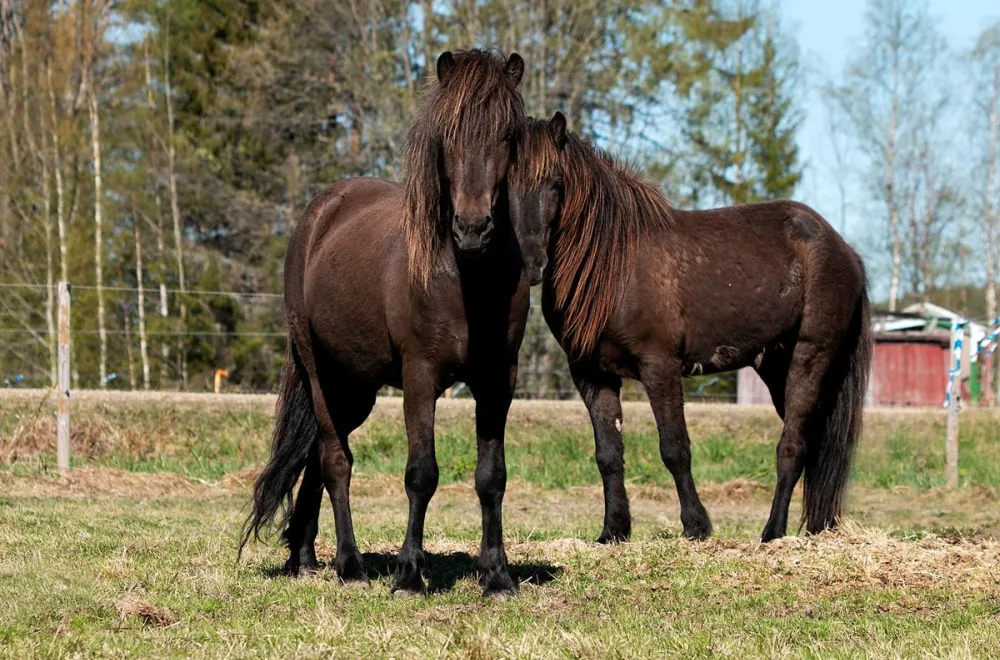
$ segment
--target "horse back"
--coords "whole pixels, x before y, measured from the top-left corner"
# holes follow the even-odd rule
[[[822,318],[824,305],[835,315],[837,305],[853,305],[864,288],[864,273],[857,255],[819,214],[803,204],[783,200],[701,211],[674,211],[673,223],[643,245],[622,302],[606,333],[630,344],[657,344],[661,350],[668,346],[682,357],[689,374],[712,373],[751,365],[763,351],[795,336],[801,331],[803,317]],[[649,347],[637,349],[640,354]]]

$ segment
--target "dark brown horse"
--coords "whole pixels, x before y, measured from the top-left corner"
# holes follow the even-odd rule
[[[567,132],[564,117],[558,113],[549,121],[530,121],[511,172],[512,198],[530,200],[551,224],[550,265],[544,281],[543,308],[548,325],[570,357],[571,373],[592,418],[598,463],[605,491],[605,523],[599,542],[627,539],[632,527],[625,488],[620,391],[623,377],[641,380],[648,394],[658,427],[661,458],[675,479],[685,537],[704,538],[711,533],[711,523],[696,491],[690,468],[690,443],[684,419],[682,377],[753,366],[767,385],[784,426],[777,448],[777,486],[763,542],[785,535],[791,494],[805,471],[804,522],[809,533],[836,526],[862,421],[862,410],[873,350],[865,272],[861,259],[817,212],[801,204],[784,200],[703,211],[683,211],[672,208],[660,190],[608,155]]]
[[[368,580],[355,540],[348,497],[353,461],[348,438],[369,415],[381,385],[402,386],[409,451],[404,483],[410,506],[405,539],[398,559],[393,590],[423,593],[423,532],[426,509],[439,481],[434,444],[435,399],[457,380],[467,382],[476,401],[477,466],[474,479],[482,510],[483,535],[479,563],[485,594],[513,591],[503,544],[501,508],[505,489],[504,429],[515,383],[517,358],[528,312],[529,284],[508,210],[506,178],[509,161],[524,122],[523,102],[517,90],[524,63],[516,53],[506,59],[488,52],[444,53],[437,62],[438,83],[431,87],[409,134],[404,158],[405,186],[366,177],[336,183],[312,201],[290,239],[285,261],[285,309],[290,338],[280,388],[271,458],[256,483],[244,544],[281,513],[290,554],[285,570],[292,575],[316,570],[314,543],[323,491],[329,492],[335,516],[337,550],[333,565],[343,581]],[[297,479],[304,472],[292,513],[287,511]]]

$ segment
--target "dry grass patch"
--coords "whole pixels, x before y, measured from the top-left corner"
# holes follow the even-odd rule
[[[147,626],[165,628],[175,623],[176,619],[168,610],[157,607],[135,593],[128,593],[122,597],[115,603],[115,607],[122,621],[133,619],[137,619]]]
[[[21,497],[89,498],[98,495],[135,498],[184,497],[202,496],[227,492],[222,485],[191,479],[171,473],[156,473],[130,472],[112,468],[78,467],[65,474],[53,473],[25,475],[0,472],[0,490],[6,494]]]

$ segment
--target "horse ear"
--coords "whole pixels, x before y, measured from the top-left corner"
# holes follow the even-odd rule
[[[505,71],[512,79],[515,86],[520,83],[524,70],[524,62],[521,56],[516,53],[512,53],[507,60],[505,67]]]
[[[563,149],[567,141],[567,124],[565,116],[561,112],[557,111],[550,120],[548,124],[551,136],[558,149]]]
[[[439,57],[436,64],[436,72],[439,83],[444,84],[455,65],[455,59],[451,51],[444,51]]]

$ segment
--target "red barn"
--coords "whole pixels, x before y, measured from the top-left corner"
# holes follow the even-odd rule
[[[879,406],[943,406],[950,365],[950,334],[937,332],[885,332],[877,334],[872,376],[868,397],[869,404]]]
[[[930,317],[915,313],[891,314],[875,313],[876,342],[871,382],[867,399],[868,405],[887,406],[939,407],[943,406],[951,361],[950,332],[941,326],[950,326],[950,320],[941,314],[948,311],[934,308],[935,315]],[[771,405],[769,391],[753,369],[743,369],[738,374],[737,401],[741,404]],[[963,401],[985,404],[987,395],[980,395],[980,383],[990,383],[990,361],[980,360],[972,365],[972,392],[967,388],[963,393]],[[980,340],[986,329],[978,326],[973,328],[973,342]]]

